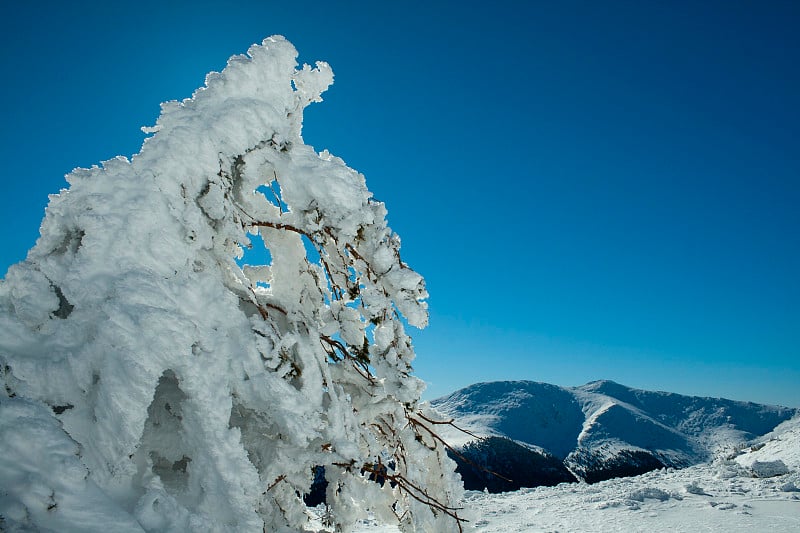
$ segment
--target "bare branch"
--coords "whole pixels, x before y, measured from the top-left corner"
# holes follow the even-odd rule
[[[447,421],[437,421],[425,416],[421,412],[417,412],[416,415],[428,422],[435,425],[448,425],[458,430],[479,440],[483,440],[483,438],[469,431],[458,426],[454,422],[454,418]]]
[[[287,476],[285,474],[281,475],[267,488],[267,492],[268,492],[274,488],[280,482],[285,480]]]
[[[408,419],[410,423],[416,427],[421,427],[431,435],[435,440],[439,442],[455,455],[467,463],[489,474],[507,482],[513,483],[513,480],[505,477],[480,465],[477,464],[462,454],[448,443],[439,435],[425,425],[409,416]],[[416,414],[422,418],[431,422],[432,423],[436,423],[418,412]],[[441,424],[448,424],[447,422],[438,422]],[[466,434],[475,435],[466,431],[465,431]],[[483,440],[480,436],[475,438]],[[454,424],[449,424],[458,429]]]
[[[378,464],[379,468],[375,468],[374,464],[366,464],[362,466],[362,471],[372,474],[377,479],[382,478],[396,485],[400,490],[408,495],[415,500],[427,506],[432,509],[438,510],[454,519],[458,528],[459,533],[463,533],[463,523],[469,522],[467,520],[458,515],[458,511],[464,508],[451,507],[444,504],[437,499],[429,495],[426,490],[419,487],[402,475],[398,473],[394,474],[389,473],[387,468],[379,461]]]

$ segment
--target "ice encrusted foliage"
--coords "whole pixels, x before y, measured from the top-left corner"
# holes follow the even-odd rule
[[[427,325],[424,280],[399,259],[399,239],[385,223],[386,207],[372,198],[361,175],[327,152],[317,153],[301,139],[302,110],[333,82],[328,64],[296,68],[296,49],[281,37],[272,37],[231,59],[222,73],[212,73],[190,100],[166,103],[141,152],[129,160],[120,157],[68,175],[69,189],[51,197],[38,241],[24,262],[11,267],[0,287],[0,363],[5,393],[0,395],[3,457],[0,461],[0,525],[87,531],[298,531],[308,523],[302,495],[310,490],[314,466],[325,466],[329,527],[344,531],[368,511],[406,531],[457,531],[453,510],[461,496],[460,484],[419,398],[423,384],[410,374],[414,352],[401,317],[418,328]],[[235,259],[264,241],[269,264],[239,267]],[[382,472],[393,482],[370,481],[370,471]]]

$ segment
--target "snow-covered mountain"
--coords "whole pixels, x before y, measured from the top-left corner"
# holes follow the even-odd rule
[[[482,441],[452,428],[444,429],[444,437],[456,445],[460,454],[455,455],[467,489],[511,490],[526,486],[553,485],[563,481],[580,479],[591,483],[617,477],[636,475],[664,467],[685,467],[707,461],[716,453],[739,446],[771,431],[779,424],[800,413],[798,409],[713,398],[694,397],[664,392],[655,392],[633,389],[611,381],[596,381],[577,387],[563,387],[531,381],[477,383],[431,402],[439,412],[454,419],[456,425],[477,436],[490,438]],[[485,471],[490,470],[508,479],[504,481]],[[519,465],[530,465],[524,470]]]

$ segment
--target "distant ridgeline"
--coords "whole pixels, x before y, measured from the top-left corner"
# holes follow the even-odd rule
[[[458,450],[450,456],[456,461],[466,489],[499,492],[582,480],[591,483],[617,477],[631,476],[666,467],[682,468],[708,460],[716,451],[734,447],[771,431],[780,423],[800,414],[798,409],[712,398],[691,397],[672,393],[637,390],[609,381],[598,381],[572,388],[528,381],[477,383],[431,402],[439,412],[454,419],[456,424],[481,438],[475,438],[450,428],[443,434]]]

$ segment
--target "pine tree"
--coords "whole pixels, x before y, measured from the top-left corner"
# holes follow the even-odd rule
[[[0,397],[0,421],[22,436],[36,423],[48,428],[27,453],[42,455],[42,470],[31,474],[44,489],[25,492],[24,484],[6,492],[4,519],[65,530],[82,515],[85,530],[91,529],[80,499],[65,497],[71,490],[105,502],[105,519],[151,531],[297,531],[308,522],[302,495],[309,492],[314,475],[324,467],[329,525],[344,531],[369,509],[380,521],[399,523],[403,531],[450,531],[462,528],[456,509],[462,487],[435,431],[434,416],[419,404],[423,383],[412,375],[413,348],[404,324],[422,328],[428,323],[424,279],[400,259],[400,238],[387,226],[385,205],[373,199],[362,176],[326,151],[317,154],[301,137],[303,110],[331,84],[334,76],[326,63],[296,69],[296,49],[281,37],[272,37],[231,59],[222,73],[212,73],[190,100],[166,103],[141,152],[129,160],[120,157],[68,175],[69,189],[51,197],[38,241],[24,262],[12,267],[0,287],[0,354],[6,394]],[[73,450],[75,457],[47,466],[46,439]],[[34,494],[41,494],[43,510],[37,510]]]

